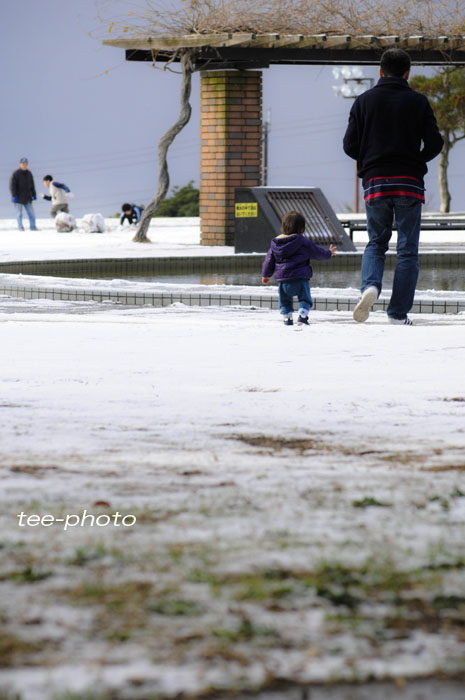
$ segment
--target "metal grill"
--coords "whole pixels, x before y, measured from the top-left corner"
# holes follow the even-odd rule
[[[294,209],[304,216],[306,223],[305,235],[317,244],[326,247],[333,243],[342,251],[354,251],[355,247],[339,221],[325,196],[319,188],[263,187],[244,188],[236,188],[235,209],[235,249],[236,253],[263,252],[268,250],[271,239],[279,234],[283,215]]]
[[[325,211],[316,197],[314,192],[310,191],[299,192],[300,191],[271,191],[266,193],[266,197],[272,207],[281,221],[284,214],[290,211],[297,211],[304,216],[306,223],[305,234],[314,242],[320,245],[327,245],[332,244],[341,246],[342,241],[341,230],[341,226],[334,226],[329,216]]]

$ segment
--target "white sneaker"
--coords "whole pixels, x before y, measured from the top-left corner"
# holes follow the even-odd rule
[[[406,325],[410,326],[414,324],[413,323],[407,316],[403,319],[398,319],[390,317],[389,318],[389,323],[395,325]]]
[[[378,297],[378,289],[374,286],[370,286],[364,290],[360,300],[355,307],[353,312],[353,316],[354,320],[360,323],[366,321],[369,315],[371,308],[377,299]]]

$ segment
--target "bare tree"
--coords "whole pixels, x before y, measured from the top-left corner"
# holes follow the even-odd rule
[[[144,210],[135,236],[133,240],[136,242],[150,242],[147,233],[152,216],[165,197],[168,191],[170,182],[167,159],[167,155],[169,147],[175,138],[186,125],[189,121],[191,114],[190,98],[193,67],[192,60],[192,50],[185,49],[180,52],[180,61],[182,72],[181,96],[180,97],[181,107],[178,119],[168,130],[160,140],[158,147],[158,186],[155,195]]]

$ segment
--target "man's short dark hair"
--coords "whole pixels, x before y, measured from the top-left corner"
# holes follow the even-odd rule
[[[410,56],[404,50],[396,48],[389,48],[381,55],[380,66],[384,77],[396,77],[401,78],[410,70],[411,64]]]
[[[303,215],[296,211],[289,211],[283,216],[282,221],[281,230],[283,234],[290,235],[298,233],[303,233],[305,230],[305,219]]]
[[[49,182],[53,181],[53,176],[49,174],[48,174],[43,177],[43,181],[51,181]]]
[[[132,205],[128,203],[124,203],[122,206],[122,211],[124,212],[133,210],[132,209]]]

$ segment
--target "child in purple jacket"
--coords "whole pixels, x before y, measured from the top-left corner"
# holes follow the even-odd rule
[[[309,280],[312,276],[312,270],[309,259],[321,260],[328,259],[335,255],[337,250],[334,245],[330,245],[328,250],[317,245],[304,235],[305,229],[305,219],[299,212],[290,211],[282,217],[281,229],[282,233],[271,241],[271,246],[267,253],[262,268],[262,284],[268,284],[273,273],[278,284],[280,313],[284,316],[284,325],[293,325],[293,297],[297,296],[299,303],[299,316],[297,320],[297,325],[308,325],[308,314],[313,305],[310,291]]]

